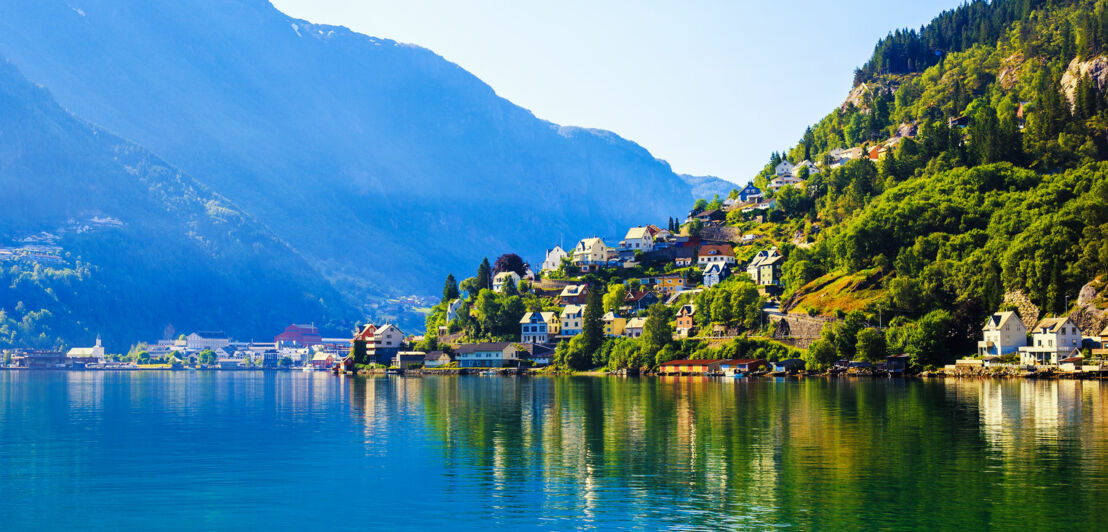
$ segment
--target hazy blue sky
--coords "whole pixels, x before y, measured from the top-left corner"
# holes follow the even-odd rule
[[[958,6],[962,0],[889,0],[877,3],[852,0],[629,2],[579,1],[459,0],[270,0],[288,15],[312,21],[345,26],[363,33],[426,47],[479,76],[502,96],[548,120],[562,124],[609,129],[644,146],[656,156],[670,162],[675,171],[745,182],[764,164],[770,152],[794,145],[806,126],[815,122],[843,100],[850,87],[852,71],[868,58],[877,40],[895,27],[918,27],[943,10]]]

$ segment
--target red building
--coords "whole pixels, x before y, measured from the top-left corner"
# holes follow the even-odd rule
[[[293,346],[308,346],[317,345],[322,343],[322,338],[317,328],[313,325],[302,325],[294,324],[287,327],[284,332],[276,336],[274,340],[275,343]]]

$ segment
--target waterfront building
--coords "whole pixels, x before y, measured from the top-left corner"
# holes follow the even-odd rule
[[[450,363],[454,360],[453,356],[443,351],[433,351],[426,354],[424,358],[424,368],[434,368],[441,367]]]
[[[105,353],[100,336],[98,333],[93,347],[78,347],[72,348],[66,353],[67,364],[94,364],[104,362]]]
[[[509,342],[485,342],[473,344],[462,344],[456,351],[457,362],[461,368],[487,368],[514,367],[519,365],[521,358],[528,358],[529,352],[527,346],[519,343]]]
[[[1068,317],[1043,318],[1031,331],[1032,339],[1031,345],[1019,347],[1020,359],[1020,364],[1025,366],[1038,365],[1057,365],[1059,361],[1070,356],[1072,352],[1080,347],[1082,339],[1081,331],[1077,327]]]
[[[274,344],[287,345],[291,347],[299,347],[317,345],[321,343],[322,339],[318,329],[312,324],[308,325],[296,324],[292,324],[285,328],[285,330],[274,338]]]
[[[978,356],[990,355],[1004,355],[1019,352],[1019,348],[1027,345],[1027,330],[1017,313],[1009,311],[995,313],[989,317],[982,328],[983,338],[977,345]]]
[[[719,364],[722,360],[674,360],[660,364],[658,372],[661,375],[703,375],[716,374],[721,373]]]
[[[728,376],[733,376],[737,374],[746,374],[755,371],[768,369],[769,366],[767,361],[763,359],[734,359],[718,361],[718,366],[721,373]]]
[[[231,342],[230,338],[222,331],[199,331],[189,334],[186,338],[186,350],[194,352],[209,349],[214,351],[229,346]]]

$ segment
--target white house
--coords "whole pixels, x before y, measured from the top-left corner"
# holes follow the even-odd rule
[[[462,299],[460,298],[449,301],[447,308],[446,316],[447,324],[457,318],[458,312],[462,306]]]
[[[780,176],[791,175],[795,166],[790,162],[786,160],[782,160],[775,168],[775,175]]]
[[[804,160],[795,167],[792,173],[793,176],[799,176],[801,168],[808,168],[808,174],[811,175],[818,174],[820,171],[818,167],[813,163],[809,160]]]
[[[67,353],[67,359],[78,359],[82,362],[100,362],[104,360],[105,352],[102,343],[101,338],[98,334],[93,347],[79,347],[71,348]]]
[[[602,238],[594,237],[590,237],[580,241],[574,249],[573,254],[573,262],[579,266],[602,265],[607,263],[608,259],[607,247]]]
[[[542,344],[548,343],[551,337],[557,335],[560,331],[561,322],[559,316],[553,312],[527,312],[520,321],[521,327],[521,340],[523,343]]]
[[[186,337],[186,349],[189,351],[201,351],[207,349],[216,350],[230,345],[230,339],[226,334],[221,331],[195,331]]]
[[[1061,318],[1044,318],[1031,330],[1032,338],[1031,345],[1019,347],[1021,365],[1057,365],[1059,361],[1069,356],[1072,351],[1081,345],[1082,333],[1070,319],[1063,317]]]
[[[571,337],[582,333],[583,313],[586,307],[582,305],[571,304],[564,307],[561,317],[561,328],[560,335],[564,337]]]
[[[794,186],[802,182],[800,179],[792,175],[785,175],[773,179],[769,185],[769,189],[776,191],[787,186]]]
[[[505,290],[507,283],[511,283],[512,286],[518,286],[521,278],[518,274],[513,271],[508,271],[496,274],[493,279],[493,290],[497,292],[502,292]]]
[[[628,319],[624,331],[624,335],[629,338],[638,338],[642,336],[644,327],[646,322],[646,318],[638,317]]]
[[[620,243],[620,249],[627,251],[637,251],[648,252],[654,250],[654,238],[649,228],[645,226],[630,228],[625,237]]]
[[[712,264],[718,264],[730,266],[736,263],[733,247],[729,244],[706,244],[699,247],[697,261],[699,267],[703,269]]]
[[[996,313],[989,317],[983,327],[983,340],[978,342],[978,355],[1004,355],[1018,352],[1019,348],[1027,345],[1027,331],[1020,318],[1015,312],[1007,311]]]
[[[465,344],[456,349],[456,359],[460,367],[511,367],[519,365],[521,353],[525,359],[529,354],[525,345],[511,342],[485,342],[476,344]]]
[[[555,246],[554,248],[547,251],[546,256],[542,264],[541,271],[546,272],[557,270],[562,265],[562,260],[570,256],[559,246]]]

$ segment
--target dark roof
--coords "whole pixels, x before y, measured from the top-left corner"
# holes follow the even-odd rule
[[[508,347],[514,345],[519,346],[523,350],[527,350],[527,345],[516,342],[481,342],[483,343],[467,344],[463,344],[456,349],[456,352],[460,354],[465,353],[467,354],[482,351],[502,351]]]
[[[206,339],[222,339],[227,338],[227,335],[222,331],[196,331],[194,334]]]
[[[768,363],[763,359],[732,359],[730,360],[726,360],[720,361],[721,364],[734,365],[748,365],[756,363]]]
[[[703,359],[699,360],[675,360],[663,363],[661,366],[703,366],[723,362],[723,361],[716,359]]]
[[[625,302],[637,302],[649,296],[657,297],[652,291],[644,290],[645,291],[633,292],[628,292],[625,298]]]

